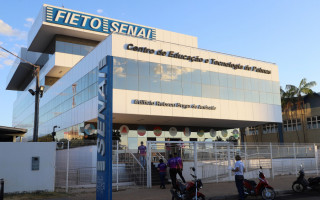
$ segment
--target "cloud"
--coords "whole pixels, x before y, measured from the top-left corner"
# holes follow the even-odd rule
[[[0,41],[0,45],[4,44],[2,43],[4,42]]]
[[[11,66],[14,62],[13,60],[12,60],[8,59],[3,62],[5,65]]]
[[[0,35],[3,35],[13,37],[17,37],[15,38],[22,40],[20,39],[24,40],[26,39],[27,33],[25,31],[21,31],[17,29],[14,29],[9,25],[2,20],[0,18]]]
[[[0,58],[7,58],[9,55],[9,53],[1,51],[0,52]]]
[[[98,9],[97,12],[98,13],[100,14],[104,12],[103,11],[102,9]]]
[[[1,63],[0,65],[0,69],[4,68],[4,67]]]
[[[23,25],[26,27],[31,27],[32,26],[34,22],[34,18],[26,18],[26,22],[28,22]]]

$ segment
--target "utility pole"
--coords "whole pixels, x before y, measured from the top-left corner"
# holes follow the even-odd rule
[[[36,65],[33,64],[18,56],[6,49],[1,46],[0,47],[1,49],[25,62],[29,64],[34,67],[34,74],[33,74],[36,78],[36,87],[34,92],[32,89],[27,90],[31,93],[31,95],[35,96],[35,109],[34,122],[33,141],[33,142],[37,142],[38,140],[38,135],[39,117],[39,102],[41,97],[42,97],[44,90],[44,86],[40,86],[39,75],[40,70],[40,66]]]

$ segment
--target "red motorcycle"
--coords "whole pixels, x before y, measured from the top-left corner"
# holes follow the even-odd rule
[[[204,195],[198,191],[203,187],[202,181],[199,178],[198,180],[196,175],[190,174],[194,179],[195,180],[185,183],[184,184],[181,180],[177,180],[176,185],[176,187],[172,188],[170,191],[172,195],[172,200],[205,200],[205,195]],[[195,169],[196,168],[192,167],[192,171],[195,171]]]
[[[269,185],[262,171],[262,167],[260,165],[259,176],[259,181],[258,186],[254,180],[250,180],[244,179],[243,184],[244,182],[244,192],[246,196],[249,195],[255,196],[257,195],[261,195],[263,200],[271,200],[275,199],[276,195],[276,194],[272,186]]]

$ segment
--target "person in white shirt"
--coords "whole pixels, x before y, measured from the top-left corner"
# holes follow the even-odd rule
[[[232,170],[234,173],[235,171],[235,181],[236,185],[239,195],[239,200],[243,200],[245,199],[244,194],[244,187],[243,183],[244,177],[245,168],[243,162],[241,161],[241,157],[238,155],[235,156],[236,163],[235,161],[235,166]]]

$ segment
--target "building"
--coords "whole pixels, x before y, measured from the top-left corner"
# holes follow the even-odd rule
[[[227,139],[234,134],[237,138],[239,128],[255,126],[267,123],[282,123],[278,69],[277,64],[207,50],[199,49],[197,43],[197,37],[182,34],[113,19],[44,4],[28,35],[28,48],[22,48],[20,56],[31,62],[41,66],[40,75],[40,85],[45,85],[45,91],[40,101],[39,137],[50,134],[54,126],[58,126],[56,139],[95,139],[98,112],[97,83],[99,62],[107,56],[112,56],[113,62],[113,128],[121,131],[121,143],[134,150],[141,141],[152,140],[163,141],[167,138],[174,140],[194,141],[215,140],[217,136]],[[35,80],[32,75],[32,66],[19,60],[8,76],[7,90],[19,90],[14,106],[13,126],[29,129],[25,140],[31,140],[33,131],[34,107],[34,97],[29,94],[28,89],[35,89]]]
[[[309,95],[303,96],[302,100],[300,103],[297,98],[294,99],[284,106],[282,114],[283,120],[282,128],[283,132],[283,142],[288,143],[320,143],[320,136],[319,138],[320,130],[320,93],[314,93],[313,95]],[[244,140],[247,142],[263,143],[264,142],[275,142],[279,141],[280,134],[279,133],[278,124],[266,124],[262,126],[250,127],[247,131],[246,136]]]

